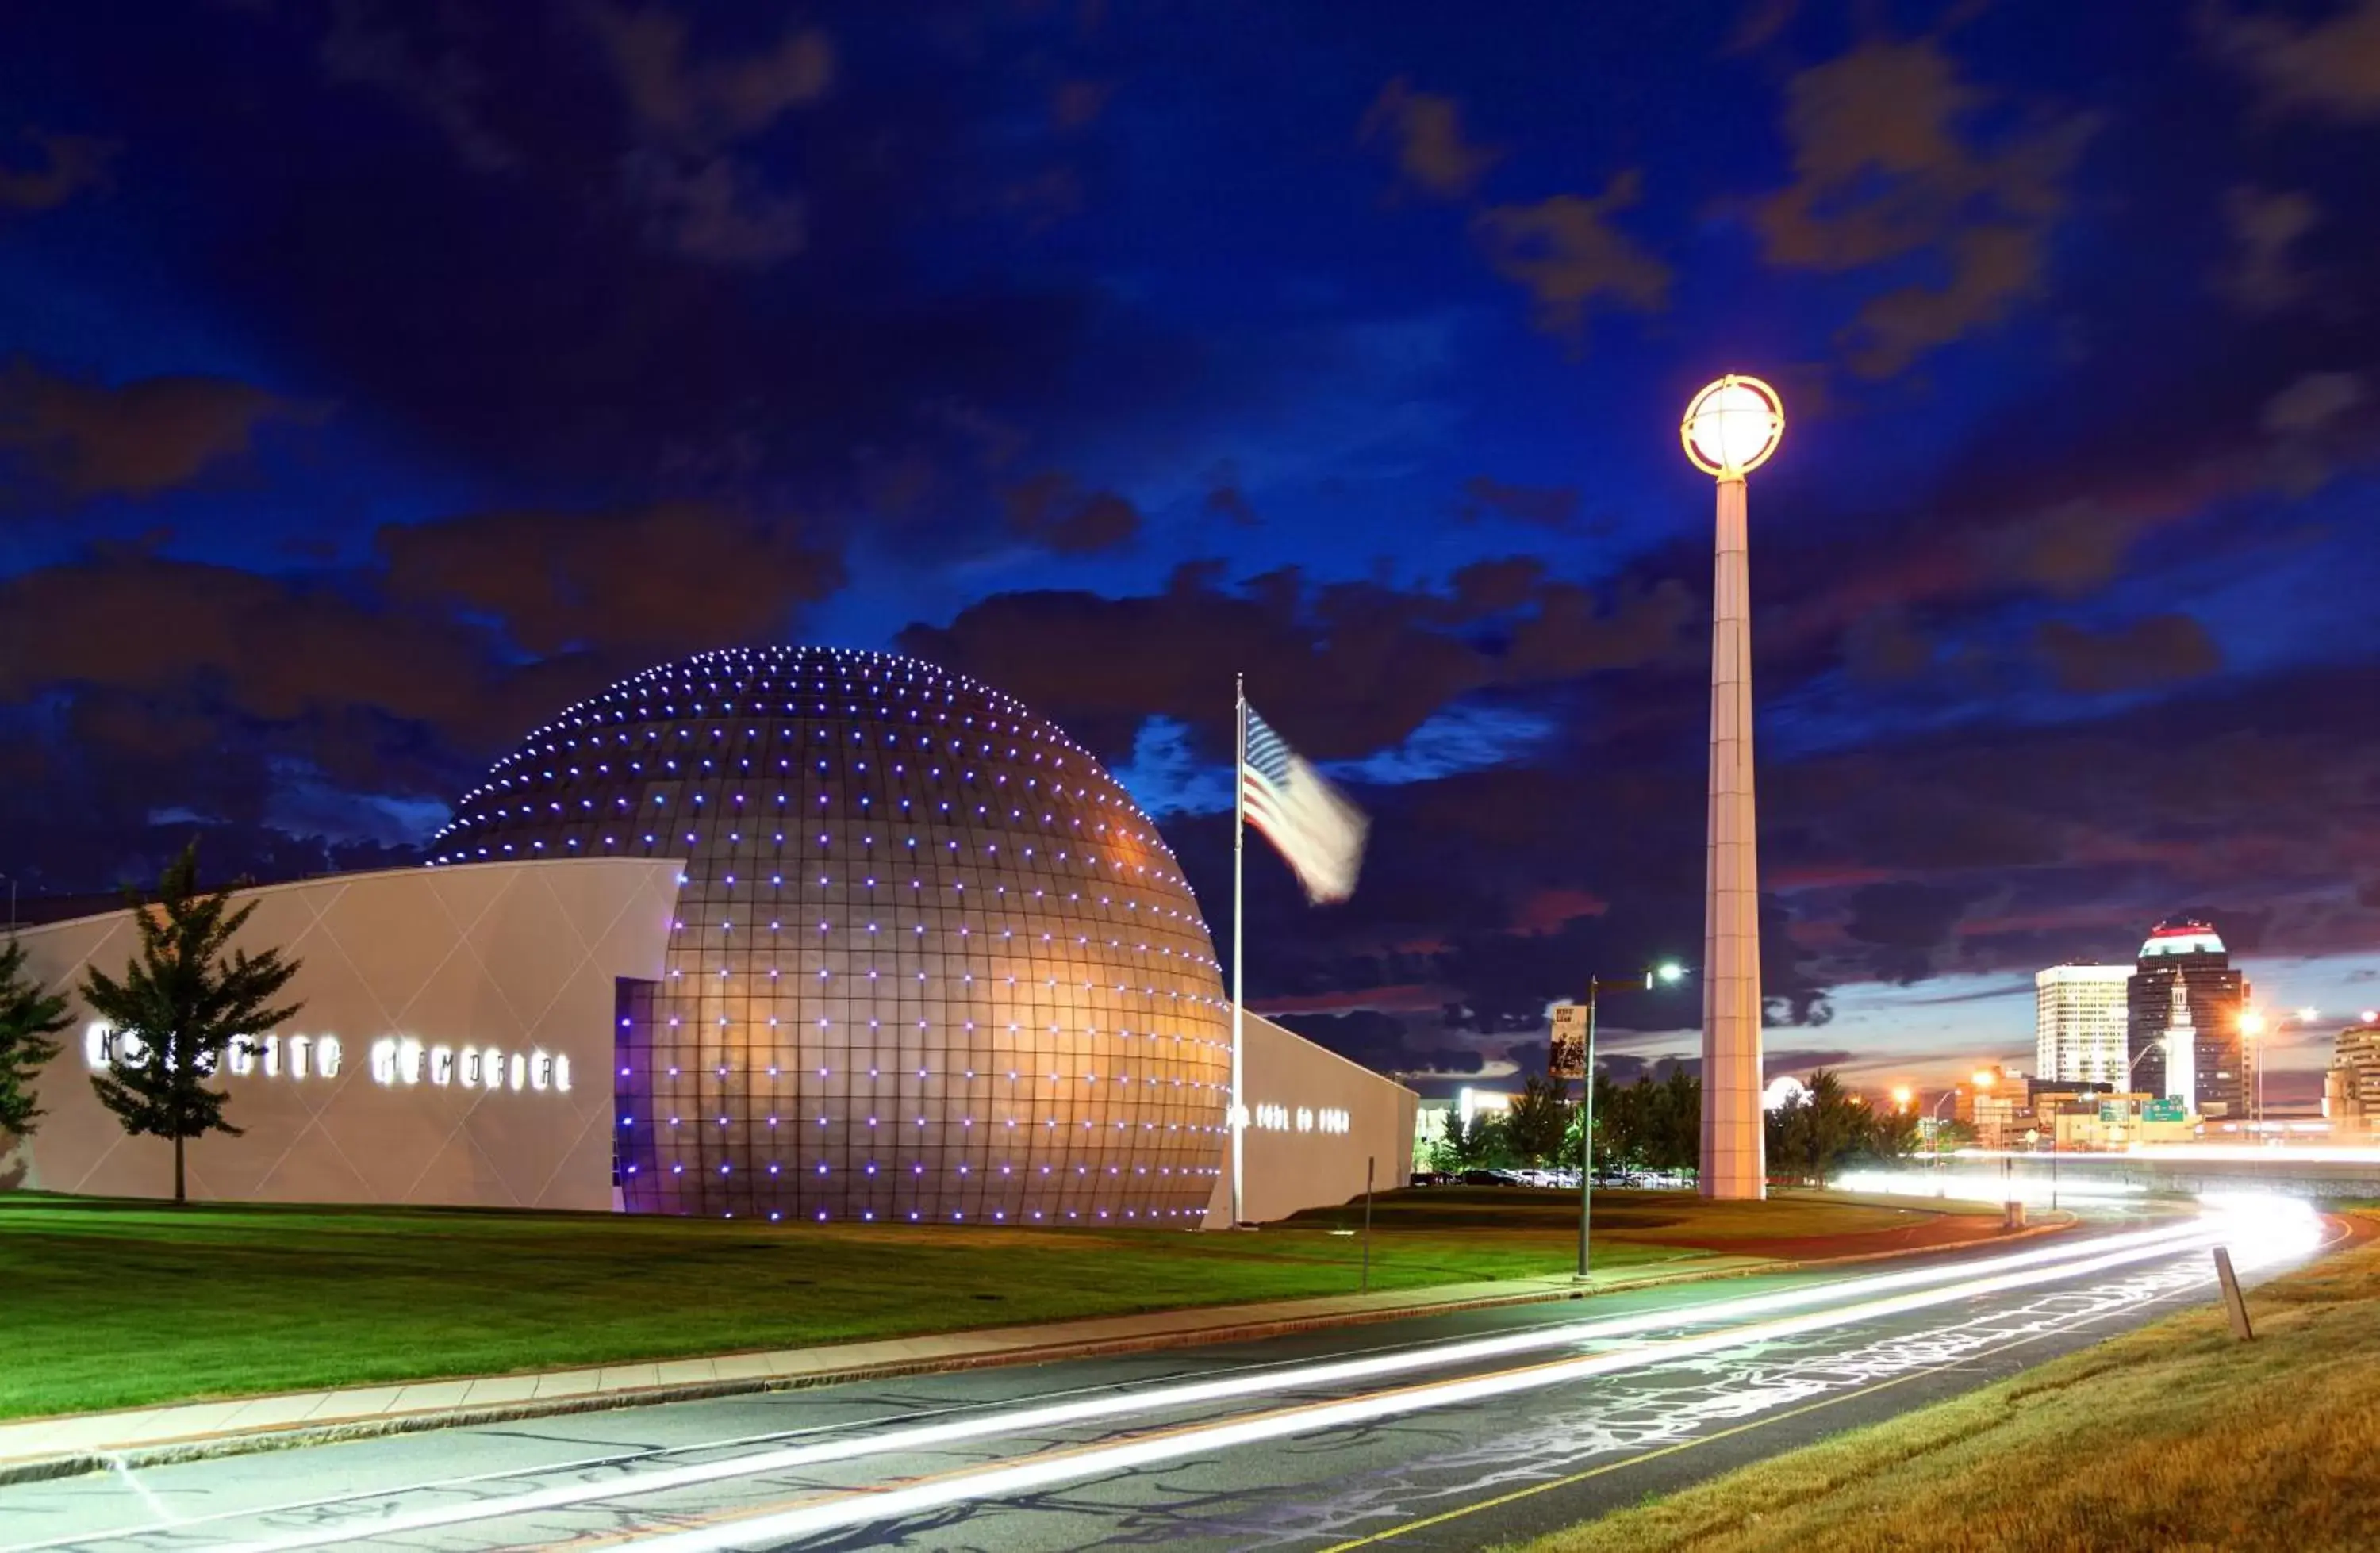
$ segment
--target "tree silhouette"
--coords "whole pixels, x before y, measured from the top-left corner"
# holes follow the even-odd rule
[[[45,992],[24,973],[25,951],[13,936],[0,949],[0,1134],[30,1136],[43,1110],[35,1105],[30,1086],[34,1074],[60,1050],[59,1043],[50,1038],[72,1022],[66,998]]]
[[[225,949],[255,910],[255,902],[232,911],[228,889],[204,892],[198,888],[195,841],[164,870],[153,905],[129,886],[125,892],[140,935],[140,951],[118,980],[93,966],[86,972],[82,1001],[112,1028],[107,1043],[107,1074],[91,1080],[96,1093],[129,1134],[164,1136],[174,1144],[174,1202],[186,1203],[186,1141],[215,1131],[237,1136],[241,1130],[224,1120],[225,1091],[207,1087],[231,1040],[287,1020],[303,1005],[270,1006],[300,966],[272,948],[256,954]]]
[[[1512,1153],[1524,1164],[1540,1167],[1560,1163],[1572,1109],[1560,1084],[1543,1076],[1531,1075],[1511,1103],[1504,1122],[1505,1138]]]
[[[1494,1167],[1510,1152],[1504,1128],[1488,1113],[1475,1111],[1466,1122],[1460,1110],[1451,1110],[1444,1134],[1432,1147],[1431,1168],[1444,1173],[1456,1174],[1470,1170]]]
[[[1651,1171],[1667,1174],[1694,1171],[1699,1164],[1700,1078],[1681,1067],[1673,1066],[1658,1082],[1647,1073],[1623,1086],[1600,1069],[1595,1078],[1595,1156],[1597,1173]],[[1576,1157],[1575,1126],[1566,1158]]]
[[[1914,1116],[1888,1110],[1881,1112],[1843,1086],[1837,1073],[1821,1069],[1809,1075],[1805,1093],[1796,1095],[1767,1115],[1768,1161],[1773,1171],[1822,1186],[1828,1175],[1862,1159],[1893,1160],[1904,1158],[1915,1146],[1917,1129]]]

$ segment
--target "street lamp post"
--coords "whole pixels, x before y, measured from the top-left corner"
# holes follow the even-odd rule
[[[1745,476],[1773,455],[1783,431],[1781,398],[1758,379],[1730,374],[1706,386],[1691,401],[1680,431],[1689,461],[1717,480],[1706,857],[1700,1192],[1706,1198],[1757,1200],[1766,1193],[1758,899],[1750,664]]]
[[[1941,1108],[1946,1101],[1954,1100],[1959,1092],[1957,1086],[1953,1086],[1940,1094],[1930,1109],[1931,1118],[1933,1122],[1932,1153],[1935,1170],[1938,1177],[1941,1165]]]
[[[2301,1025],[2311,1028],[2321,1018],[2319,1010],[2311,1006],[2301,1006],[2294,1012],[2293,1017]],[[2257,1098],[2261,1120],[2262,1100],[2262,1080],[2264,1069],[2264,1053],[2260,1048],[2259,1056]]]
[[[1607,988],[1614,991],[1655,989],[1656,984],[1674,985],[1685,975],[1683,967],[1674,963],[1666,963],[1627,978],[1605,978],[1592,974],[1588,978],[1583,1065],[1581,1179],[1581,1207],[1576,1280],[1586,1280],[1590,1274],[1590,1253],[1594,1049],[1599,995]]]
[[[2239,1028],[2253,1063],[2253,1080],[2251,1091],[2251,1132],[2254,1132],[2261,1122],[2264,1057],[2261,1037],[2265,1033],[2267,1023],[2265,1016],[2255,1009],[2245,1009],[2239,1014]]]
[[[2302,1007],[2291,1013],[2270,1017],[2254,1009],[2243,1010],[2239,1017],[2239,1026],[2253,1062],[2253,1080],[2251,1094],[2252,1131],[2260,1130],[2263,1120],[2264,1081],[2267,1051],[2266,1036],[2277,1037],[2280,1027],[2294,1020],[2308,1026],[2319,1019],[2319,1011],[2311,1007]]]

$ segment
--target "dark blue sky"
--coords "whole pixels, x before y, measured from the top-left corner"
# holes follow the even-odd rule
[[[1101,751],[1165,822],[1215,918],[1228,904],[1225,745],[1232,670],[1285,737],[1343,771],[1379,822],[1364,890],[1348,908],[1312,915],[1268,859],[1254,878],[1255,1000],[1373,1062],[1455,1073],[1536,1051],[1536,1011],[1583,976],[1698,941],[1710,499],[1673,430],[1689,393],[1730,369],[1778,382],[1792,420],[1752,501],[1772,1051],[1780,1066],[1840,1060],[1875,1082],[2030,1050],[2030,971],[2065,957],[2128,955],[2158,916],[2206,910],[2282,1002],[2380,1002],[2380,671],[2370,629],[2380,353],[2380,5],[1330,6],[1230,4],[833,5],[223,3],[44,6],[0,29],[0,870],[55,892],[143,873],[199,824],[211,867],[269,876],[403,858],[509,739],[565,702],[665,656],[737,641],[808,640],[917,650],[1016,693]],[[1643,1009],[1639,1055],[1682,1049],[1679,1011]]]

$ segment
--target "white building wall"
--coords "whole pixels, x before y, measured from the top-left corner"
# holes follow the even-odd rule
[[[2036,1075],[2063,1082],[2106,1082],[2123,1088],[2128,1075],[2128,987],[2132,972],[2130,966],[2063,965],[2045,969],[2036,975]]]
[[[1241,1209],[1252,1223],[1275,1220],[1305,1208],[1336,1205],[1358,1197],[1366,1188],[1366,1159],[1371,1159],[1378,1191],[1404,1185],[1411,1168],[1419,1097],[1415,1093],[1251,1013],[1245,1017],[1245,1072],[1250,1123],[1243,1145],[1248,1178]],[[1231,1198],[1229,1147],[1205,1223],[1210,1228],[1228,1227]]]
[[[603,1210],[612,1207],[613,1034],[616,977],[659,977],[682,866],[676,860],[589,858],[358,873],[238,892],[257,908],[234,947],[283,949],[302,965],[283,998],[305,1005],[274,1037],[276,1048],[217,1076],[239,1137],[211,1134],[186,1146],[190,1196],[206,1200],[460,1205]],[[114,1196],[171,1196],[172,1144],[126,1136],[91,1086],[101,1029],[75,993],[90,964],[119,975],[140,946],[129,911],[23,929],[30,973],[46,988],[69,994],[76,1021],[37,1083],[37,1101],[50,1113],[10,1152],[0,1134],[0,1184]],[[373,1062],[381,1041],[414,1043],[419,1063]],[[294,1072],[289,1040],[309,1039],[306,1075]],[[459,1054],[441,1085],[431,1062],[439,1049]],[[336,1073],[320,1072],[323,1037],[337,1041]],[[463,1052],[478,1053],[483,1083],[467,1086]]]

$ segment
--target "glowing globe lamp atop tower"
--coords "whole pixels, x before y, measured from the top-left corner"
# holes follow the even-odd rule
[[[1739,478],[1765,463],[1780,443],[1784,423],[1781,401],[1774,390],[1759,379],[1731,374],[1708,385],[1691,402],[1680,431],[1689,459],[1706,473],[1723,479]]]

